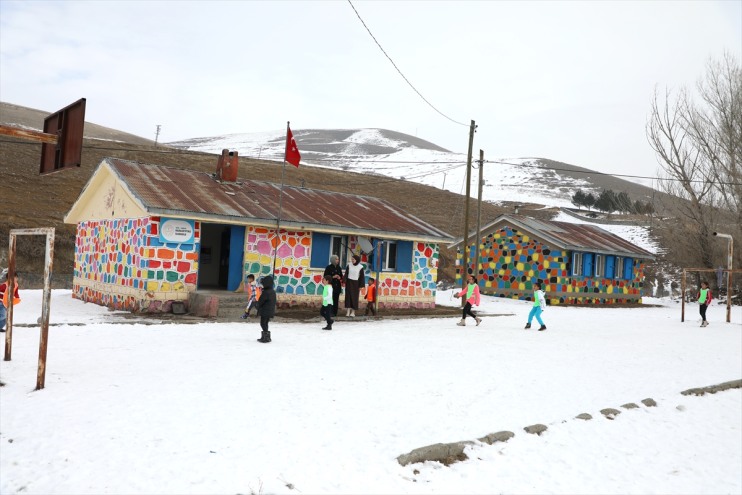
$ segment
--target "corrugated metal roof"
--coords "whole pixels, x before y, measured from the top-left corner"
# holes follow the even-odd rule
[[[488,225],[482,228],[483,233],[492,231],[494,227],[505,224],[524,230],[540,238],[544,243],[568,250],[594,252],[604,254],[614,254],[645,259],[654,259],[654,254],[622,238],[595,225],[583,224],[576,224],[565,222],[539,220],[519,215],[501,215]],[[458,239],[453,245],[460,244],[463,239]]]
[[[222,182],[205,172],[148,164],[107,157],[105,161],[150,213],[161,215],[177,215],[205,219],[236,221],[248,220],[257,225],[275,227],[281,200],[281,227],[316,227],[320,230],[353,231],[381,235],[387,233],[414,240],[432,240],[450,243],[451,236],[439,229],[379,198],[295,187],[284,185],[282,201],[280,184],[247,180],[235,182]]]

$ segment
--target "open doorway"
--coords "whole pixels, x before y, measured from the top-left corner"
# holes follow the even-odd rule
[[[244,252],[245,227],[225,224],[214,224],[202,223],[201,230],[198,281],[198,289],[217,289],[233,291],[238,288],[242,280]]]

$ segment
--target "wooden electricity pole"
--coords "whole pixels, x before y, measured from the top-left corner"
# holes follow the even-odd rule
[[[472,158],[473,140],[476,127],[474,120],[471,120],[469,137],[467,161],[466,188],[464,228],[463,241],[462,247],[463,251],[462,276],[462,288],[466,287],[468,274],[469,223],[469,211],[470,189],[471,176]],[[462,298],[462,304],[464,301]]]

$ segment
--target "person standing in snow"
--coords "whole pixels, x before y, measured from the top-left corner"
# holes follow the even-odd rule
[[[702,318],[702,322],[700,326],[705,328],[709,324],[706,318],[706,311],[711,301],[712,297],[712,293],[709,287],[708,281],[701,281],[701,287],[698,294],[699,312]]]
[[[541,317],[542,312],[545,310],[546,299],[545,294],[541,289],[541,284],[537,282],[533,284],[534,291],[533,296],[533,305],[528,317],[528,321],[524,329],[530,329],[532,320],[535,317],[541,326],[538,330],[543,331],[547,329]]]
[[[260,325],[262,330],[260,339],[256,339],[259,343],[271,343],[271,335],[268,324],[270,320],[275,316],[276,304],[276,294],[274,288],[273,276],[264,276],[261,282],[263,289],[257,304],[257,313],[260,317]]]
[[[465,304],[462,311],[462,318],[459,323],[456,324],[459,326],[466,326],[466,317],[470,316],[475,319],[476,325],[477,327],[482,321],[472,310],[473,305],[479,306],[480,302],[480,293],[478,284],[475,276],[470,274],[467,280],[467,286],[458,293],[453,295],[457,298],[465,296]]]
[[[365,309],[364,316],[368,316],[370,312],[375,318],[376,314],[376,284],[374,278],[369,278],[369,282],[366,288],[365,293],[365,297],[367,304]]]
[[[353,255],[351,264],[346,268],[345,277],[345,300],[346,316],[351,317],[355,317],[355,311],[359,309],[359,299],[360,289],[365,286],[365,276],[363,266],[360,262],[361,258],[357,255]]]
[[[0,284],[0,332],[5,332],[5,327],[7,319],[7,308],[9,304],[10,294],[9,282],[7,269],[4,269],[1,276],[2,280],[2,284]],[[13,279],[14,283],[13,300],[14,305],[20,303],[18,276],[15,272]]]
[[[332,283],[333,311],[333,316],[337,316],[339,304],[339,298],[342,291],[342,283],[343,275],[342,270],[339,265],[339,257],[333,254],[330,258],[330,264],[326,267],[323,276],[329,276]]]
[[[333,317],[333,289],[332,280],[329,275],[324,275],[322,281],[322,286],[323,290],[322,295],[322,306],[320,310],[320,315],[326,319],[326,326],[321,329],[324,330],[332,330],[332,325],[334,322]]]
[[[252,273],[247,276],[247,284],[245,285],[245,289],[247,293],[248,302],[241,319],[247,319],[250,315],[252,308],[257,306],[257,301],[260,296],[260,291],[255,281],[255,277]]]

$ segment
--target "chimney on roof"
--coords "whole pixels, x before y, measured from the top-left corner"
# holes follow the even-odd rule
[[[215,174],[217,179],[226,182],[234,182],[237,180],[238,170],[238,151],[230,151],[227,149],[223,149],[221,155],[218,159],[218,161]]]

